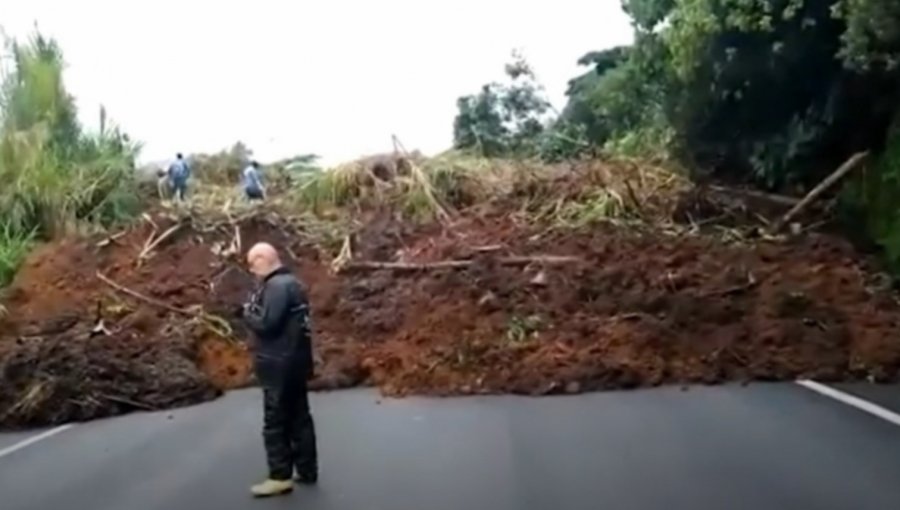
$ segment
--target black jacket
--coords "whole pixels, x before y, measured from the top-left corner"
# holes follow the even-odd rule
[[[254,357],[258,380],[264,386],[278,385],[287,374],[300,372],[308,378],[312,376],[313,366],[310,315],[307,296],[300,282],[287,268],[280,268],[267,276],[243,309],[243,319],[255,335]]]

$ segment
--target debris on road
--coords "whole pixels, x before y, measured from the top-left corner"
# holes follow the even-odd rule
[[[442,211],[433,222],[415,222],[391,207],[356,208],[353,230],[334,232],[328,244],[301,223],[267,209],[218,221],[202,215],[173,219],[161,213],[107,242],[72,238],[38,248],[24,264],[4,302],[8,312],[0,321],[0,426],[47,424],[183,405],[216,397],[222,390],[254,384],[244,329],[231,313],[254,284],[236,256],[212,248],[267,240],[283,251],[308,287],[312,303],[317,361],[316,390],[375,384],[387,395],[516,393],[538,395],[654,385],[757,380],[894,378],[900,365],[900,346],[894,339],[900,320],[900,307],[888,291],[870,289],[867,264],[844,240],[809,232],[792,238],[759,237],[757,225],[745,228],[752,211],[717,207],[713,200],[673,178],[617,179],[615,167],[593,163],[591,169],[517,183],[486,201],[460,195],[452,199],[429,186],[427,195]],[[104,335],[91,334],[97,302],[102,303]],[[422,186],[423,171],[414,172],[411,185]],[[456,186],[470,185],[462,176]]]

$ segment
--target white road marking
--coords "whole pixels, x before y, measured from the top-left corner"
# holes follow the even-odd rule
[[[0,458],[2,458],[38,442],[63,432],[73,427],[73,424],[65,424],[67,425],[62,425],[44,432],[28,438],[4,449],[0,450]]]
[[[900,414],[895,413],[885,408],[863,399],[811,380],[799,380],[798,384],[810,390],[877,417],[889,422],[900,427]]]

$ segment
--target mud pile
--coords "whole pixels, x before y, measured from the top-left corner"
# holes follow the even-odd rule
[[[675,235],[602,225],[571,232],[523,225],[502,209],[459,215],[451,224],[413,227],[381,214],[354,235],[353,258],[337,276],[316,249],[271,220],[250,217],[239,224],[241,246],[265,239],[279,247],[308,287],[313,307],[317,364],[316,388],[325,389],[371,384],[390,395],[421,394],[447,395],[507,392],[537,395],[676,383],[794,379],[894,379],[900,366],[900,307],[886,290],[877,289],[859,257],[844,241],[813,235],[781,243],[729,244],[696,235]],[[215,397],[221,390],[252,384],[246,332],[232,314],[254,283],[225,249],[236,237],[230,228],[203,229],[187,224],[141,259],[153,228],[145,224],[114,238],[69,241],[42,247],[24,265],[5,300],[8,311],[0,326],[0,424],[8,426],[54,423],[192,403]]]

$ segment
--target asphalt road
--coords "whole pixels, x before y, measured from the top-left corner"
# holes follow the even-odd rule
[[[222,510],[258,508],[425,510],[635,509],[736,510],[855,510],[900,508],[900,427],[793,384],[678,389],[672,388],[537,399],[502,397],[435,400],[415,399],[379,401],[375,392],[360,390],[314,395],[313,404],[318,427],[322,474],[318,488],[299,488],[288,497],[252,502],[247,488],[265,473],[260,434],[261,402],[257,390],[238,391],[210,404],[163,413],[140,414],[82,424],[0,457],[0,508],[7,510],[81,509],[90,510]],[[900,405],[900,387],[884,388],[883,406]],[[0,434],[0,451],[28,436]],[[846,387],[861,396],[868,396],[866,387]]]

